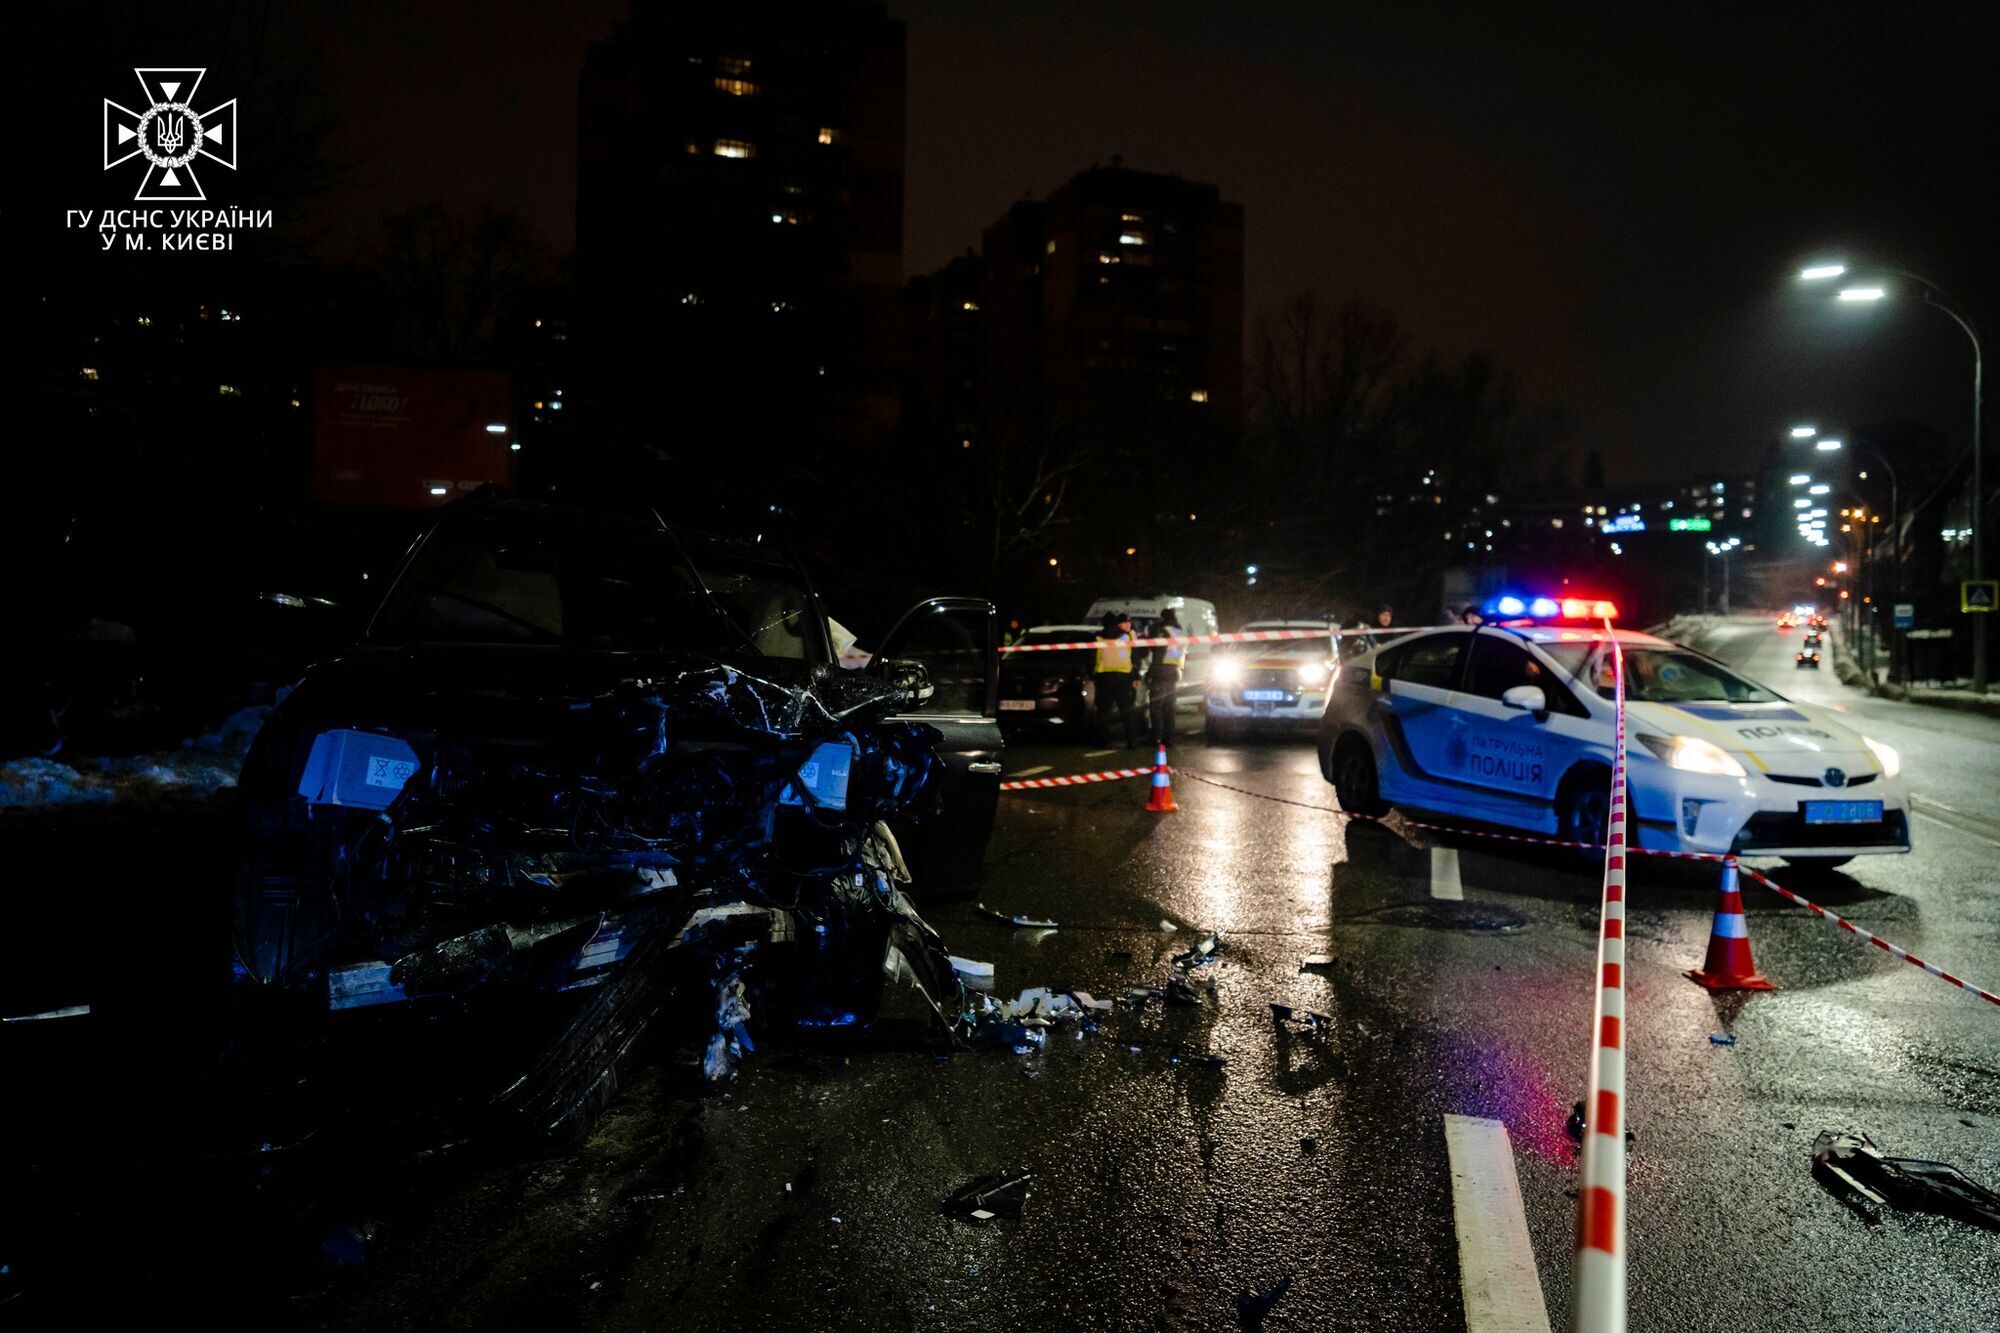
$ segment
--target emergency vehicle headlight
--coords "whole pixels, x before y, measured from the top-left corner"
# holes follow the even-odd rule
[[[1210,677],[1218,685],[1233,685],[1240,682],[1244,673],[1244,667],[1240,660],[1230,657],[1218,657],[1210,664]]]
[[[1328,677],[1328,669],[1325,663],[1317,662],[1306,662],[1297,668],[1297,677],[1301,684],[1310,687],[1322,685]]]
[[[1900,773],[1900,754],[1892,747],[1863,736],[1863,742],[1881,764],[1885,778],[1895,778]]]
[[[1746,771],[1739,762],[1720,747],[1702,738],[1687,736],[1664,737],[1641,732],[1637,738],[1657,757],[1674,769],[1715,776],[1744,777]]]

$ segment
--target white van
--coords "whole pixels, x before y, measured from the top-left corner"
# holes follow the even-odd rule
[[[1160,615],[1167,609],[1173,610],[1182,630],[1190,636],[1219,634],[1219,621],[1214,604],[1206,600],[1175,595],[1134,596],[1125,597],[1101,597],[1092,603],[1084,618],[1094,624],[1100,624],[1105,614],[1122,611],[1132,619],[1135,637],[1153,637],[1157,635]],[[1190,645],[1183,669],[1180,687],[1180,697],[1199,696],[1206,683],[1212,644]]]

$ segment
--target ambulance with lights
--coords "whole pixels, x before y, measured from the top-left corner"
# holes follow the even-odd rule
[[[1486,625],[1417,631],[1343,665],[1326,707],[1319,744],[1322,771],[1346,811],[1375,815],[1396,808],[1499,825],[1567,841],[1602,843],[1607,827],[1616,720],[1613,637],[1625,664],[1629,779],[1628,838],[1649,849],[1781,857],[1796,864],[1828,869],[1861,854],[1908,852],[1912,843],[1910,809],[1897,751],[1850,728],[1829,710],[1791,701],[1704,654],[1643,633],[1605,628],[1616,608],[1598,599],[1505,595],[1486,603]]]

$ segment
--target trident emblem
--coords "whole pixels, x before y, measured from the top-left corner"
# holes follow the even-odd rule
[[[206,199],[193,165],[198,157],[216,162],[233,171],[236,167],[236,99],[198,113],[193,102],[206,69],[135,68],[146,102],[145,110],[139,112],[105,98],[103,106],[104,167],[107,171],[133,158],[142,156],[149,165],[134,198],[141,201],[179,202]]]

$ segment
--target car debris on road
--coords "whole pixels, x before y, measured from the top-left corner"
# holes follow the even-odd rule
[[[1886,1156],[1866,1133],[1841,1133],[1829,1130],[1819,1134],[1812,1149],[1813,1174],[1838,1195],[1854,1194],[1869,1202],[1902,1210],[1934,1213],[2000,1230],[2000,1195],[1972,1180],[1953,1165],[1929,1160]]]

